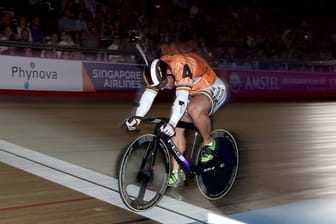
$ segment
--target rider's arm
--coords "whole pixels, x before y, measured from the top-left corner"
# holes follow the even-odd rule
[[[139,116],[142,117],[146,115],[150,109],[158,93],[158,92],[156,89],[146,88],[141,97],[138,103],[138,106],[135,113],[135,116]]]
[[[187,106],[189,102],[189,95],[192,88],[193,83],[192,74],[190,67],[186,64],[186,59],[187,58],[183,57],[176,62],[172,68],[172,73],[178,75],[175,75],[176,95],[176,97],[172,107],[172,111],[169,123],[175,128],[177,124],[183,116],[187,108]]]
[[[176,97],[174,102],[172,106],[172,111],[169,123],[175,127],[184,114],[186,110],[188,103],[189,97],[189,93],[190,89],[188,88],[177,88],[176,91]]]

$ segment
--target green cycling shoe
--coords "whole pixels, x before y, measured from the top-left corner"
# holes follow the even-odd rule
[[[208,163],[209,162],[214,158],[216,151],[216,141],[213,141],[212,145],[211,146],[205,145],[203,147],[201,153],[200,162],[204,164],[204,163]]]

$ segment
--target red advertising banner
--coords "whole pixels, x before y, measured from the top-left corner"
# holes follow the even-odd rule
[[[286,100],[307,99],[334,99],[336,96],[336,74],[332,73],[295,72],[285,71],[280,71],[234,70],[217,70],[218,74],[226,79],[229,85],[232,99],[237,99],[282,99]]]

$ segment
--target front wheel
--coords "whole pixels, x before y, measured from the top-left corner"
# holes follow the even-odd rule
[[[156,135],[149,134],[145,134],[134,140],[127,148],[123,155],[119,170],[119,179],[118,184],[121,197],[125,205],[132,210],[137,211],[143,211],[151,208],[157,204],[164,195],[167,188],[167,181],[170,170],[170,157],[166,146],[161,139],[158,143]]]
[[[216,154],[213,160],[206,164],[202,164],[199,162],[201,153],[201,147],[197,153],[197,160],[196,162],[199,169],[199,173],[196,177],[196,181],[199,189],[206,198],[210,200],[216,200],[224,197],[231,188],[236,178],[238,170],[239,160],[238,147],[236,141],[230,132],[224,129],[220,129],[212,132],[212,136],[216,143]]]

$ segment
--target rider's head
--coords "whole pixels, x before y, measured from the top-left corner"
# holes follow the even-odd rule
[[[167,77],[168,64],[164,61],[159,59],[154,59],[150,64],[149,68],[148,69],[145,73],[144,75],[145,81],[149,86],[154,87],[158,87],[161,83],[165,81]]]

